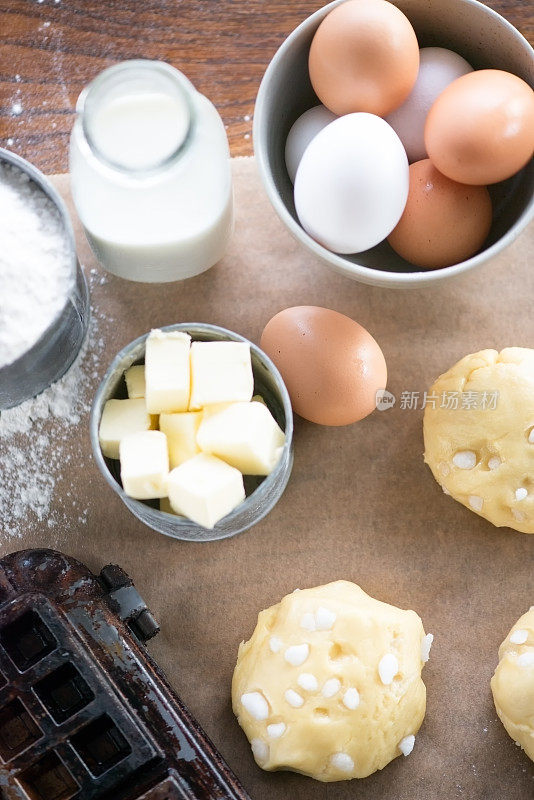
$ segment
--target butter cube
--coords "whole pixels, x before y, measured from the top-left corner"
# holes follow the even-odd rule
[[[274,468],[279,459],[281,450],[285,441],[285,435],[274,419],[264,403],[254,401],[249,403],[234,403],[223,407],[206,409],[197,434],[197,442],[202,451],[216,456],[247,475],[268,475]]]
[[[196,439],[197,433],[202,417],[202,412],[185,412],[173,414],[160,414],[159,429],[167,436],[170,464],[170,468],[173,469],[194,456],[200,452]]]
[[[239,401],[251,401],[254,384],[249,344],[239,342],[193,342],[191,349],[191,396],[189,406],[190,410],[198,410],[207,405]]]
[[[146,391],[146,402],[149,413],[154,414],[187,411],[189,402],[190,384],[190,367],[189,356],[191,337],[186,333],[174,331],[166,332],[159,330],[152,330],[146,342],[145,365]]]
[[[145,365],[135,365],[126,370],[125,374],[125,378],[128,396],[131,399],[145,398]]]
[[[185,516],[206,528],[211,528],[245,499],[243,478],[240,472],[214,456],[201,453],[171,471],[167,483],[168,496],[172,507],[176,512]]]
[[[144,431],[125,436],[120,443],[121,478],[124,491],[131,497],[139,500],[161,498],[167,496],[166,483],[169,472],[169,463],[166,436],[159,431]]]
[[[142,431],[148,431],[154,426],[153,421],[147,411],[144,399],[111,399],[105,403],[99,427],[99,439],[102,452],[105,457],[119,459],[119,443],[126,435]]]

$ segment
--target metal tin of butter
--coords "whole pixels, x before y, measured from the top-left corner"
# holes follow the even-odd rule
[[[145,348],[147,333],[129,344],[119,352],[109,367],[95,396],[91,412],[90,431],[93,452],[97,465],[108,483],[134,515],[149,527],[172,538],[194,541],[209,541],[231,537],[253,526],[271,511],[284,491],[290,476],[293,462],[293,418],[290,398],[282,378],[275,365],[260,348],[245,338],[222,327],[201,323],[184,323],[163,327],[162,331],[182,331],[190,334],[193,341],[229,341],[244,342],[250,345],[254,382],[254,393],[261,395],[273,416],[285,434],[285,443],[279,460],[273,471],[267,477],[245,476],[246,499],[210,530],[181,516],[161,511],[158,506],[158,501],[138,501],[125,494],[120,481],[120,462],[103,456],[99,440],[99,427],[103,409],[107,399],[127,397],[124,373],[132,365],[144,363]]]

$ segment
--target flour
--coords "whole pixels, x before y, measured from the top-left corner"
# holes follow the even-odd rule
[[[84,455],[80,453],[77,425],[87,426],[87,417],[99,377],[99,363],[103,342],[98,335],[98,315],[94,312],[85,344],[71,368],[61,379],[35,398],[26,401],[16,407],[0,412],[0,462],[2,479],[0,483],[0,543],[11,538],[20,538],[37,523],[46,523],[50,529],[60,524],[71,525],[74,517],[83,525],[87,519],[87,509],[80,508],[72,491],[58,492],[57,484],[71,481],[71,469],[85,469]],[[52,499],[57,495],[54,502],[54,511],[51,510]]]
[[[44,193],[25,173],[14,167],[0,164],[0,368],[12,363],[34,345],[65,306],[74,278],[71,252],[60,215],[52,202]]]

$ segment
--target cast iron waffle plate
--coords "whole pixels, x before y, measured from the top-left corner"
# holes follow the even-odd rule
[[[53,550],[26,550],[0,560],[0,795],[7,800],[217,800],[250,800],[216,749],[167,683],[165,677],[147,653],[143,643],[160,629],[125,572],[116,566],[105,567],[98,578],[82,564]]]

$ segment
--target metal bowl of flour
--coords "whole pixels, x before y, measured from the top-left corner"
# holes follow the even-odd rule
[[[18,405],[24,401],[39,394],[62,377],[75,360],[86,335],[90,313],[88,288],[77,258],[73,228],[67,209],[61,197],[49,180],[34,166],[24,159],[0,147],[0,164],[25,173],[37,188],[48,198],[59,214],[70,255],[72,278],[70,290],[66,295],[63,307],[36,341],[20,357],[0,368],[0,411]],[[38,262],[35,266],[36,272],[39,268]],[[0,218],[0,239],[2,227]]]

